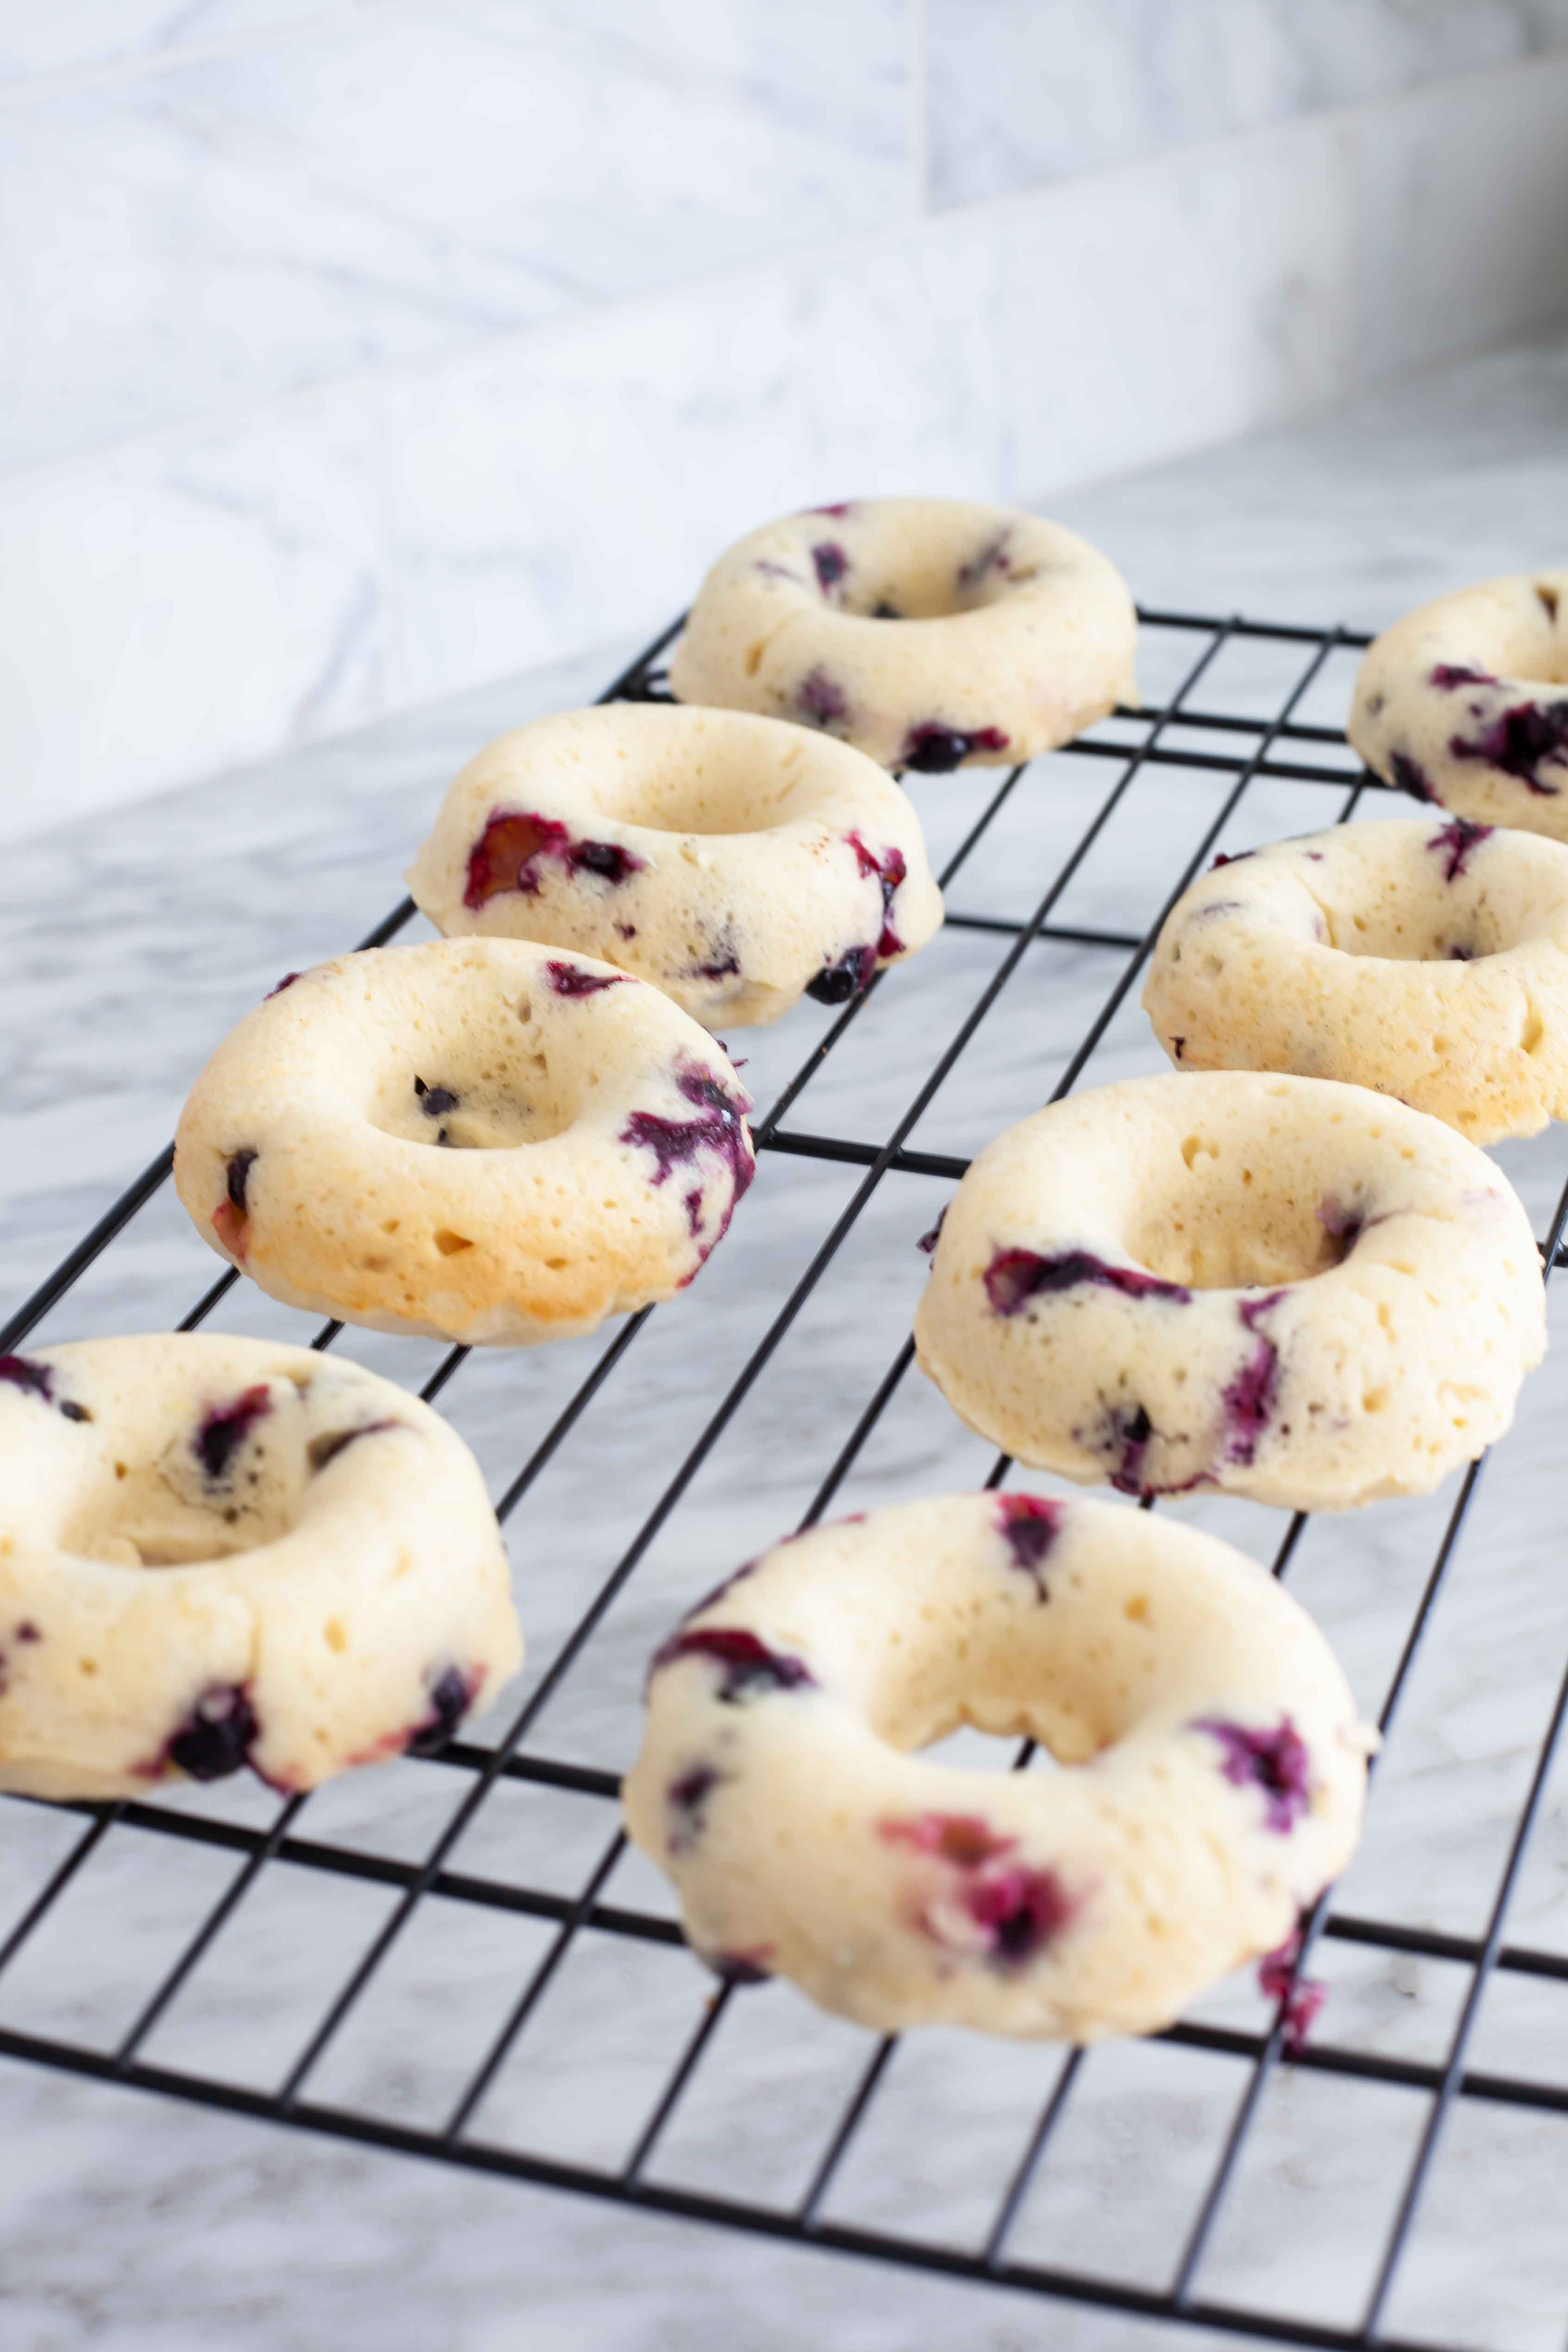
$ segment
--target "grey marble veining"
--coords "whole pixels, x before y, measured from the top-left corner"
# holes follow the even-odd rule
[[[7,2213],[0,2338],[21,2352],[210,2352],[439,2346],[461,2352],[795,2351],[807,2339],[843,2351],[1119,2352],[1149,2332],[1108,2315],[984,2294],[462,2176],[7,2066],[0,2070],[0,2176]],[[450,773],[488,733],[599,690],[619,648],[10,851],[0,897],[7,1012],[0,1285],[14,1298],[157,1147],[211,1042],[285,970],[341,948],[378,919]],[[1546,558],[1568,487],[1568,355],[1559,342],[1379,397],[1341,418],[1064,500],[1060,510],[1116,553],[1146,602],[1366,626],[1467,575]],[[1480,1933],[1565,1648],[1559,1465],[1568,1382],[1568,1289],[1552,1302],[1558,1344],[1490,1467],[1400,1714],[1343,1909]],[[632,1752],[641,1664],[682,1604],[801,1515],[907,1329],[940,1183],[888,1175],[533,1733],[535,1752],[614,1766]],[[860,1181],[859,1171],[769,1155],[728,1240],[689,1294],[652,1318],[509,1525],[533,1688],[596,1585],[639,1528]],[[1200,2284],[1204,2294],[1354,2320],[1425,2110],[1410,2093],[1286,2072],[1273,2084]],[[1153,2043],[1094,2053],[1016,2229],[1017,2253],[1162,2284],[1175,2261],[1244,2078],[1229,2062]],[[1467,2105],[1449,2126],[1388,2326],[1501,2352],[1559,2352],[1568,2282],[1560,2212],[1568,2126],[1552,2116]],[[625,2157],[707,1994],[683,1953],[584,1936],[479,2110],[484,2133],[601,2165]],[[975,2242],[1055,2077],[1061,2054],[945,2033],[910,2037],[831,2196],[835,2217]],[[546,1942],[538,1922],[428,1904],[312,2080],[314,2093],[419,2125],[444,2116]],[[385,1888],[271,1868],[148,2041],[150,2059],[275,2083],[387,1911]],[[771,2200],[800,2194],[869,2045],[777,1985],[736,2001],[654,2163],[657,2178]],[[0,2021],[106,2045],[122,2032],[231,1873],[225,1856],[117,1831],[0,1982]],[[881,988],[789,1115],[792,1127],[880,1141],[904,1115],[1007,944],[954,928]],[[911,1134],[923,1148],[966,1153],[1049,1092],[1120,965],[1103,950],[1043,942],[1030,950]],[[1378,1706],[1455,1490],[1312,1526],[1291,1565],[1291,1586],[1332,1635],[1365,1707]],[[1061,923],[1139,929],[1224,797],[1224,778],[1149,771],[1060,903]],[[948,894],[953,910],[1027,911],[1117,775],[1112,762],[1063,754],[1028,774]],[[1333,1990],[1322,2032],[1377,2052],[1439,2062],[1465,1990],[1462,1969],[1332,1943],[1318,1965]],[[216,1265],[166,1197],[144,1212],[44,1335],[153,1327],[183,1313]],[[441,1399],[497,1492],[606,1340],[469,1360]],[[506,1784],[478,1811],[453,1866],[576,1891],[613,1826],[602,1801]],[[833,1503],[843,1509],[979,1481],[991,1458],[911,1371]],[[455,1793],[444,1772],[408,1763],[355,1776],[312,1797],[300,1830],[396,1858],[425,1852]],[[1500,1978],[1477,2025],[1476,2064],[1562,2082],[1568,2074],[1568,1999],[1558,1985]],[[1558,1772],[1509,1920],[1514,1941],[1568,1948],[1568,1787]],[[74,1832],[48,1808],[5,1806],[0,1934]],[[1203,681],[1208,708],[1272,709],[1312,650],[1235,644]],[[1338,814],[1338,787],[1280,783],[1252,788],[1223,845],[1301,830]],[[830,1024],[814,1007],[730,1041],[764,1106]],[[1498,1154],[1542,1225],[1568,1169],[1562,1130]],[[988,785],[969,775],[916,784],[935,856],[952,853]],[[1162,1066],[1134,994],[1109,1027],[1085,1083]],[[1265,1559],[1280,1538],[1281,1514],[1210,1498],[1176,1507]],[[412,1386],[438,1359],[434,1347],[350,1332],[339,1344]],[[1151,631],[1142,655],[1145,698],[1172,691],[1197,642]],[[303,1335],[308,1327],[242,1285],[223,1305],[225,1328]],[[225,1785],[170,1801],[235,1820],[270,1820],[266,1791]],[[1264,2007],[1245,1976],[1197,2005],[1203,2020],[1255,2026]],[[609,1897],[669,1911],[657,1874],[626,1856]],[[1340,716],[1354,662],[1328,662],[1302,713]]]
[[[1543,50],[1568,39],[1568,8],[1559,0],[1101,0],[1091,8],[1058,0],[925,0],[931,184],[936,203],[965,204],[1166,147],[1365,100]]]

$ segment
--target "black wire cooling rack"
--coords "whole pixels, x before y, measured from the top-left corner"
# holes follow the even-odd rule
[[[0,2024],[0,2053],[303,2129],[695,2221],[1143,2317],[1301,2345],[1437,2352],[1439,2337],[1385,2333],[1384,2319],[1445,2131],[1462,2105],[1568,2117],[1568,2059],[1559,2042],[1555,2078],[1478,2068],[1469,2052],[1488,1984],[1509,1978],[1568,1988],[1568,1953],[1504,1941],[1505,1923],[1547,1790],[1568,1704],[1568,1675],[1560,1685],[1477,1933],[1455,1935],[1336,1909],[1326,1895],[1305,1923],[1299,1970],[1322,1939],[1469,1972],[1444,2047],[1421,2058],[1318,2036],[1293,2052],[1288,1996],[1259,2030],[1186,2020],[1155,2039],[1226,2070],[1227,2117],[1187,2202],[1175,2267],[1155,2284],[1134,2263],[1094,2271],[1016,2252],[1017,2223],[1098,2053],[1061,2053],[1047,2095],[1015,2149],[984,2225],[966,2234],[836,2218],[832,2194],[885,2093],[895,2042],[862,2036],[844,2095],[812,2147],[797,2150],[804,2191],[757,2198],[667,2178],[659,2162],[686,2102],[722,2094],[727,2032],[747,1994],[727,1985],[692,2004],[695,2021],[615,2162],[556,2156],[481,2126],[478,2111],[539,2010],[589,1946],[678,1947],[680,1931],[669,1914],[605,1899],[605,1885],[623,1856],[616,1772],[538,1752],[535,1729],[569,1676],[582,1673],[597,1629],[697,1479],[889,1171],[956,1181],[967,1161],[909,1142],[932,1100],[1037,941],[1056,941],[1104,957],[1105,990],[1054,1091],[1072,1088],[1134,987],[1166,908],[1210,856],[1250,791],[1281,782],[1317,788],[1318,824],[1348,817],[1375,782],[1357,768],[1338,729],[1302,718],[1332,657],[1368,642],[1352,632],[1145,611],[1145,641],[1167,652],[1173,684],[1153,708],[1121,712],[1071,749],[1112,769],[1030,914],[950,911],[949,929],[996,937],[998,960],[905,1108],[881,1141],[787,1125],[815,1076],[864,1013],[869,995],[843,1010],[754,1123],[758,1149],[864,1171],[645,1517],[492,1747],[458,1740],[418,1768],[458,1792],[434,1839],[419,1856],[311,1835],[305,1797],[281,1801],[272,1818],[245,1820],[149,1801],[52,1808],[83,1825],[25,1895],[0,1947],[0,1986],[60,1903],[114,1853],[141,1879],[172,1867],[171,1842],[233,1860],[215,1896],[193,1916],[127,2031],[105,2043]],[[1201,2273],[1270,2085],[1290,2073],[1398,2090],[1421,2105],[1357,2319],[1328,2322],[1301,2296],[1291,2310],[1204,2293]],[[438,2124],[417,2126],[314,2091],[328,2054],[401,1939],[444,1906],[525,1916],[541,1935],[489,2045]],[[282,1873],[319,1893],[324,1879],[370,1883],[388,1906],[269,2088],[257,2087],[237,2065],[171,2066],[143,2052],[262,1885]],[[1052,922],[1060,902],[1143,778],[1181,768],[1201,772],[1211,789],[1192,800],[1198,828],[1153,921],[1125,930]],[[574,1891],[562,1892],[551,1874],[458,1868],[453,1852],[499,1787],[568,1790],[602,1813],[595,1860]],[[0,1353],[15,1349],[167,1182],[172,1153],[162,1151],[0,1330]],[[647,1312],[619,1328],[497,1498],[502,1520],[512,1514],[640,1340]],[[1480,1464],[1464,1475],[1421,1583],[1379,1713],[1391,1727],[1477,1493]],[[1253,714],[1204,707],[1204,684],[1221,656],[1249,646],[1291,671],[1287,692]],[[911,1368],[906,1340],[859,1409],[804,1517],[826,1514]],[[949,890],[1018,789],[1022,771],[937,782],[984,804],[940,877]],[[603,699],[663,698],[662,657],[678,622],[615,682]],[[1568,1209],[1567,1183],[1541,1244],[1548,1271],[1556,1265]],[[238,1279],[228,1271],[204,1292],[180,1328],[201,1324]],[[423,1388],[434,1399],[458,1372],[465,1350],[452,1349]],[[1283,1576],[1304,1532],[1301,1516],[1288,1524],[1272,1563]],[[388,941],[414,913],[406,899],[361,945]],[[341,1327],[329,1323],[312,1344],[329,1348]]]

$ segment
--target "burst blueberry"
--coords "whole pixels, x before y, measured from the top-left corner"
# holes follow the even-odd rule
[[[1427,846],[1443,858],[1445,881],[1452,882],[1465,871],[1467,860],[1475,847],[1490,837],[1493,830],[1491,826],[1472,822],[1462,817],[1455,817],[1427,842]]]
[[[1226,1779],[1239,1788],[1258,1788],[1264,1799],[1266,1827],[1283,1835],[1311,1809],[1311,1755],[1288,1714],[1275,1728],[1258,1728],[1224,1718],[1198,1718],[1192,1727],[1216,1739],[1224,1753],[1220,1768]]]
[[[1448,742],[1449,754],[1457,760],[1483,762],[1524,783],[1528,790],[1538,796],[1557,796],[1562,786],[1542,781],[1537,771],[1544,763],[1568,764],[1568,702],[1567,698],[1546,703],[1522,702],[1505,709],[1473,740],[1456,735]]]
[[[716,1695],[722,1703],[736,1704],[748,1696],[767,1692],[815,1688],[815,1678],[803,1661],[792,1654],[773,1651],[748,1629],[733,1627],[679,1630],[657,1650],[650,1666],[650,1676],[685,1657],[695,1656],[715,1661],[722,1670]]]
[[[1135,1267],[1114,1266],[1087,1250],[1071,1250],[1046,1256],[1021,1247],[997,1251],[983,1278],[992,1311],[1007,1318],[1016,1314],[1034,1297],[1061,1292],[1082,1285],[1106,1287],[1130,1298],[1155,1297],[1186,1305],[1192,1296],[1187,1286],[1162,1279]]]
[[[426,1714],[410,1732],[405,1744],[406,1753],[416,1756],[430,1756],[439,1752],[452,1738],[471,1706],[477,1686],[475,1679],[455,1665],[444,1669],[429,1685],[429,1703]]]
[[[271,1412],[272,1401],[270,1388],[261,1382],[246,1391],[229,1405],[211,1409],[198,1426],[192,1443],[205,1476],[213,1485],[227,1482],[235,1457],[248,1437],[256,1422]]]
[[[922,773],[946,772],[957,768],[963,761],[977,752],[1000,753],[1008,748],[1009,735],[993,725],[972,730],[956,730],[935,720],[921,721],[911,729],[894,765]]]
[[[250,1751],[259,1733],[259,1724],[244,1685],[214,1685],[203,1694],[190,1715],[169,1739],[164,1751],[165,1758],[191,1778],[204,1782],[232,1775],[248,1761]]]

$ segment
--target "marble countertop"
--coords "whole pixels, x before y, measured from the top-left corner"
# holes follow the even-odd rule
[[[649,2352],[667,2345],[749,2352],[1112,2347],[1149,2335],[1134,2323],[661,2221],[7,2064],[0,2068],[0,2171],[8,2215],[0,2336],[16,2352],[306,2352],[438,2346],[442,2352]],[[447,778],[487,735],[597,692],[631,648],[622,647],[11,849],[0,889],[9,1147],[0,1161],[0,1297],[16,1300],[160,1146],[210,1045],[281,972],[340,950],[383,914]],[[1054,510],[1115,556],[1146,604],[1367,628],[1462,580],[1560,557],[1568,488],[1568,342],[1556,341],[1400,387],[1322,422],[1057,500]],[[1482,1486],[1402,1712],[1343,1907],[1473,1936],[1482,1927],[1565,1647],[1555,1481],[1568,1349],[1539,1373]],[[800,1517],[905,1330],[921,1274],[912,1244],[943,1195],[930,1178],[890,1175],[540,1725],[541,1753],[613,1765],[632,1752],[639,1664],[679,1605]],[[654,1318],[508,1529],[537,1678],[806,1265],[860,1171],[769,1155],[737,1229],[692,1293]],[[1207,2294],[1353,2322],[1426,2108],[1414,2093],[1305,2074],[1276,2080],[1200,2284]],[[1096,2052],[1012,2242],[1019,2255],[1163,2284],[1243,2082],[1240,2068],[1166,2044]],[[1568,2122],[1469,2101],[1452,2116],[1387,2326],[1410,2336],[1558,2352],[1568,2291],[1561,2209]],[[684,1954],[587,1938],[485,2107],[486,2132],[601,2164],[624,2154],[706,1993]],[[1059,2054],[936,2033],[908,2043],[834,2193],[837,2218],[971,2239],[1050,2087]],[[153,2033],[148,2057],[273,2082],[385,1911],[385,1890],[275,1869]],[[415,2123],[441,2113],[541,1947],[538,1924],[448,1904],[419,1920],[312,2088]],[[121,1832],[0,1981],[0,2022],[111,2043],[233,1868],[232,1859]],[[658,2158],[659,2177],[776,2198],[803,2179],[868,2045],[776,1987],[731,2006],[723,2068],[700,2077]],[[1118,967],[1101,950],[1052,943],[1035,948],[910,1137],[925,1150],[965,1153],[1046,1095]],[[880,992],[791,1116],[798,1128],[881,1141],[1006,946],[955,929]],[[1291,1575],[1375,1711],[1454,1493],[1312,1526]],[[1222,794],[1216,779],[1162,771],[1084,866],[1057,920],[1140,929]],[[1462,1969],[1333,1943],[1322,1953],[1335,2041],[1439,2061],[1467,1985]],[[949,896],[955,908],[1027,911],[1115,771],[1068,755],[1030,777]],[[182,1315],[214,1269],[172,1201],[155,1202],[40,1336],[155,1327]],[[469,1361],[441,1400],[498,1487],[603,1342]],[[841,1489],[841,1508],[978,1482],[990,1458],[912,1373]],[[460,1861],[576,1890],[607,1834],[606,1806],[508,1785],[480,1813]],[[313,1798],[311,1833],[417,1856],[451,1805],[444,1774],[399,1765]],[[1568,1992],[1517,1976],[1488,1994],[1473,2062],[1498,2071],[1568,2077]],[[1556,1775],[1509,1920],[1515,1941],[1568,1945],[1568,1774]],[[47,1809],[8,1805],[0,1853],[0,1929],[23,1907],[72,1827]],[[1267,709],[1301,664],[1301,647],[1233,647],[1204,689],[1207,705]],[[810,1007],[732,1043],[764,1105],[829,1024]],[[1323,787],[1273,785],[1250,792],[1228,846],[1327,821]],[[1562,1131],[1498,1153],[1541,1226],[1568,1169]],[[1162,1066],[1134,996],[1106,1032],[1088,1083]],[[969,780],[934,778],[919,793],[934,853],[949,855],[976,805]],[[1280,1515],[1211,1500],[1179,1507],[1264,1558],[1279,1539]],[[348,1334],[341,1345],[413,1386],[437,1358],[423,1343]],[[304,1336],[295,1318],[242,1287],[223,1304],[224,1328]],[[612,1897],[669,1908],[661,1884],[633,1858],[616,1869]],[[1239,1979],[1194,2014],[1256,2026],[1262,2005]],[[1309,716],[1342,716],[1351,665],[1340,656],[1313,688]],[[1152,632],[1143,667],[1150,700],[1175,678],[1176,646]],[[270,1801],[228,1788],[200,1801],[265,1821]]]

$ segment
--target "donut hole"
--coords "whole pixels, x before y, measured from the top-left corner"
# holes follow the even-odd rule
[[[1143,1709],[1161,1654],[1145,1584],[1129,1579],[1126,1598],[1136,1605],[1117,1620],[1117,1630],[1086,1639],[1082,1617],[1073,1634],[1064,1636],[1047,1602],[1021,1616],[1012,1610],[925,1611],[909,1627],[906,1640],[889,1650],[867,1702],[868,1721],[874,1737],[904,1753],[940,1751],[932,1760],[981,1774],[1012,1767],[1019,1738],[1032,1738],[1041,1752],[1031,1769],[1086,1763],[1133,1727]],[[1050,1580],[1053,1597],[1071,1605],[1082,1584],[1078,1570],[1058,1571]]]
[[[596,778],[591,793],[599,813],[612,821],[650,831],[697,836],[743,835],[768,830],[813,812],[821,802],[821,782],[810,774],[810,744],[806,738],[760,760],[754,744],[742,740],[733,742],[675,742],[661,747],[662,756],[618,787]]]
[[[993,605],[1037,576],[1039,566],[1016,548],[1014,523],[1005,515],[989,516],[963,507],[948,513],[928,506],[921,519],[918,550],[910,547],[904,523],[891,517],[885,525],[864,521],[843,531],[843,545],[829,524],[811,552],[820,577],[827,555],[834,606],[859,618],[890,622],[945,619]]]
[[[232,1476],[208,1486],[193,1459],[189,1439],[181,1437],[152,1461],[115,1465],[77,1498],[76,1506],[58,1533],[61,1549],[106,1565],[152,1569],[216,1564],[277,1540],[289,1532],[298,1517],[304,1464],[259,1438],[246,1448]]]
[[[1160,1197],[1124,1234],[1123,1247],[1137,1265],[1159,1279],[1194,1289],[1276,1287],[1309,1278],[1341,1264],[1356,1221],[1354,1210],[1338,1215],[1316,1191],[1301,1182],[1295,1166],[1271,1167],[1201,1133],[1189,1133],[1179,1143],[1176,1177],[1166,1185],[1149,1188]]]
[[[364,1112],[373,1128],[403,1142],[454,1150],[507,1150],[545,1141],[570,1128],[598,1074],[580,1063],[569,1067],[564,1055],[549,1053],[530,1003],[527,1000],[510,1013],[507,1029],[495,1024],[481,1037],[460,1032],[430,1043],[401,1041],[396,1057],[376,1075]]]

